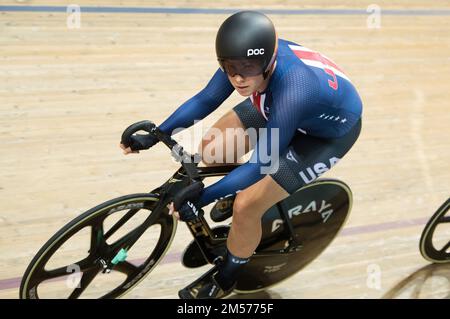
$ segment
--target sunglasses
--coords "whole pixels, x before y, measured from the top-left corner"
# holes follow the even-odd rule
[[[263,68],[264,60],[258,59],[240,59],[230,60],[218,60],[221,67],[229,76],[233,77],[239,74],[242,77],[250,77],[259,75],[264,72]]]

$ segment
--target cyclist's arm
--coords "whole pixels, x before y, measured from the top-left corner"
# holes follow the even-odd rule
[[[274,90],[273,99],[275,105],[272,106],[267,125],[267,129],[260,136],[258,142],[250,160],[246,163],[236,168],[229,174],[214,184],[206,188],[202,194],[200,201],[201,208],[217,199],[244,189],[257,182],[268,174],[275,173],[272,171],[263,171],[264,168],[268,169],[272,164],[274,169],[278,169],[278,158],[272,158],[269,164],[264,157],[277,154],[272,150],[272,147],[278,147],[278,156],[282,155],[289,145],[297,130],[299,121],[307,108],[316,103],[318,91],[318,83],[316,78],[309,72],[305,70],[293,70],[287,72],[283,79],[279,81],[278,85],[281,85],[281,90]],[[278,137],[279,145],[270,142],[277,137],[271,129],[278,129]],[[262,152],[257,151],[262,149]]]
[[[168,118],[159,126],[159,129],[168,134],[172,135],[173,130],[181,128],[187,128],[193,125],[195,120],[201,120],[214,111],[219,106],[230,96],[234,89],[228,79],[226,74],[219,69],[218,69],[205,88],[196,95],[184,103]]]

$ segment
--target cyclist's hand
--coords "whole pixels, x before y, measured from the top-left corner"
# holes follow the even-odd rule
[[[195,181],[176,194],[173,201],[169,207],[169,214],[174,215],[178,219],[182,221],[190,221],[203,216],[203,211],[199,205],[199,201],[204,188],[204,184],[200,181]]]
[[[140,150],[144,150],[148,149],[154,145],[159,141],[157,138],[150,134],[135,134],[131,136],[131,142],[129,146],[130,147],[126,147],[121,142],[120,147],[124,150],[124,154],[135,153],[139,153]]]
[[[123,154],[127,155],[131,153],[139,153],[139,151],[132,151],[130,147],[125,147],[125,145],[121,143],[120,142],[120,147],[123,151]]]
[[[198,208],[196,204],[188,200],[182,204],[180,208],[176,212],[173,201],[168,207],[169,209],[169,215],[172,215],[179,220],[187,222],[197,218],[203,216],[204,212],[201,208]]]
[[[179,212],[177,211],[175,211],[174,204],[172,201],[171,203],[167,205],[167,207],[169,210],[169,215],[173,215],[177,220],[180,220]]]

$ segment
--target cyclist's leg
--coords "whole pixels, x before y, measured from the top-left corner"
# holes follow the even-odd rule
[[[269,175],[237,194],[236,198],[233,205],[233,214],[231,226],[227,242],[227,249],[235,256],[243,258],[247,258],[251,256],[260,242],[262,233],[261,220],[263,214],[273,205],[289,196],[289,193],[284,189]]]
[[[334,165],[336,161],[346,154],[358,138],[360,130],[360,121],[349,133],[339,139],[329,140],[319,139],[299,133],[295,136],[287,150],[280,156],[278,165],[279,169],[273,174],[269,175],[237,194],[233,207],[233,218],[227,242],[227,252],[223,261],[217,266],[217,270],[213,268],[206,278],[199,296],[224,296],[230,293],[243,267],[248,261],[260,242],[262,233],[261,224],[261,218],[267,209],[288,196],[299,188],[312,181]],[[312,172],[308,180],[305,174]],[[213,276],[211,271],[215,271]]]
[[[233,208],[233,218],[227,244],[228,249],[233,255],[244,258],[252,255],[261,239],[261,218],[267,209],[305,185],[313,181],[329,169],[348,152],[358,138],[361,126],[360,122],[348,133],[339,139],[321,139],[298,133],[294,138],[287,150],[280,156],[278,169],[276,173],[265,177],[258,182],[237,194]]]
[[[203,162],[207,165],[219,165],[225,163],[231,164],[238,163],[240,158],[251,150],[256,142],[256,138],[253,133],[258,133],[258,128],[265,126],[265,120],[252,105],[250,99],[246,99],[228,112],[213,125],[204,136],[199,146],[198,153],[202,155]],[[249,130],[247,134],[243,133],[250,128],[255,128],[254,132]]]

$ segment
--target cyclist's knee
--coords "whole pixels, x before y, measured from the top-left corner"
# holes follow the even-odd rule
[[[252,200],[247,196],[243,193],[242,193],[237,194],[237,195],[233,205],[233,223],[236,222],[244,223],[249,222],[255,222],[253,221],[259,217],[251,212],[255,209],[251,209],[255,207],[255,206]]]

